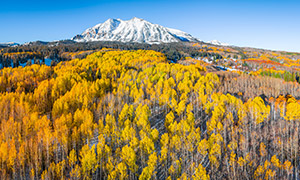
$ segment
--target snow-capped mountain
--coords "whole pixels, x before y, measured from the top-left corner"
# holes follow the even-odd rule
[[[114,41],[127,42],[150,43],[148,44],[156,43],[160,43],[181,42],[188,41],[195,42],[200,41],[196,38],[195,38],[189,34],[179,30],[168,28],[162,26],[157,24],[153,24],[145,20],[136,17],[126,21],[119,19],[109,19],[103,23],[97,25],[84,31],[81,35],[77,35],[71,39],[78,42],[103,41]]]
[[[9,42],[5,43],[0,43],[0,46],[6,47],[10,47],[20,45],[18,43],[12,42]]]
[[[207,43],[220,46],[231,46],[229,44],[221,42],[217,40],[211,40],[213,41],[208,41]]]

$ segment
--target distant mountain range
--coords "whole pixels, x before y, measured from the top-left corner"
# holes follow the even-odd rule
[[[50,44],[56,45],[55,44],[63,43],[82,42],[109,41],[114,42],[114,41],[126,43],[128,42],[133,43],[139,43],[158,44],[163,43],[186,42],[200,42],[202,41],[185,32],[175,29],[169,28],[156,24],[151,23],[143,19],[135,17],[129,20],[113,19],[109,19],[104,22],[97,25],[93,27],[87,29],[81,34],[77,35],[70,40],[54,41]],[[0,47],[10,47],[20,45],[20,44],[13,42],[7,43],[0,43]],[[230,44],[223,43],[217,40],[205,42],[215,45],[223,46],[227,46]],[[23,44],[26,45],[45,45],[50,42],[36,41]]]
[[[0,43],[0,47],[10,47],[20,45],[18,43],[12,42],[8,42],[6,43]]]
[[[221,42],[217,40],[211,40],[213,41],[209,41],[205,42],[207,43],[220,46],[231,46],[229,44]]]

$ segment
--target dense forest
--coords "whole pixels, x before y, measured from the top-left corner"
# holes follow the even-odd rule
[[[300,108],[300,84],[289,79],[268,76],[262,72],[252,74],[237,72],[211,72],[199,61],[191,63],[169,63],[165,54],[149,50],[139,50],[135,51],[102,49],[84,58],[60,62],[56,66],[36,65],[13,68],[3,68],[0,73],[0,179],[7,179],[177,179],[299,179],[299,148]]]
[[[65,61],[77,58],[81,59],[94,52],[100,50],[104,48],[124,50],[153,50],[164,53],[168,60],[176,61],[184,58],[190,56],[192,57],[197,56],[211,56],[215,53],[206,53],[200,52],[198,47],[193,46],[180,43],[152,44],[134,43],[108,42],[98,42],[76,43],[74,41],[66,40],[67,41],[49,42],[43,42],[39,41],[17,46],[2,48],[2,50],[0,46],[0,63],[4,67],[18,67],[22,63],[26,63],[30,59],[38,59],[43,61],[44,59],[48,58],[53,60],[53,65],[54,65],[61,61]],[[34,64],[40,64],[40,61],[38,61]]]

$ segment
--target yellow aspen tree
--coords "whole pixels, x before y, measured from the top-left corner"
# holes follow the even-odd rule
[[[209,180],[210,178],[210,177],[207,173],[205,168],[200,164],[199,164],[195,171],[195,174],[191,177],[195,180]]]
[[[291,174],[292,173],[292,169],[293,167],[290,161],[288,160],[286,160],[283,165],[283,168],[289,173],[287,174]]]
[[[97,161],[95,151],[95,146],[94,144],[91,148],[87,145],[84,145],[81,150],[80,153],[80,160],[81,164],[82,172],[83,179],[89,179],[91,178],[90,174],[95,172],[97,168]]]
[[[262,142],[260,144],[260,155],[263,157],[267,155],[266,148],[265,144]]]
[[[252,115],[252,119],[254,120],[256,124],[260,124],[261,123],[268,118],[268,117],[270,113],[270,106],[268,105],[266,106],[264,102],[260,97],[257,97],[252,100],[247,101],[248,107]]]
[[[186,101],[185,100],[181,100],[178,104],[178,105],[176,109],[177,115],[181,117],[184,112],[186,107],[185,108]]]
[[[140,176],[139,175],[139,180],[150,180],[155,174],[155,170],[157,162],[157,157],[156,152],[153,152],[149,157],[149,159],[147,163],[147,167],[144,168]]]
[[[123,180],[123,179],[127,179],[128,175],[127,174],[127,169],[126,165],[122,162],[121,162],[117,165],[116,170],[118,175],[118,179]]]
[[[72,169],[73,169],[78,159],[77,158],[76,151],[73,149],[72,149],[69,154],[68,159],[67,157],[69,165]]]
[[[271,179],[273,179],[275,177],[276,173],[276,171],[272,171],[271,169],[268,169],[265,174],[265,178],[266,180]]]
[[[271,159],[272,164],[276,167],[279,168],[281,167],[281,163],[277,157],[276,155],[273,155]]]
[[[165,127],[166,127],[168,131],[170,131],[169,128],[170,124],[172,124],[174,120],[175,117],[172,111],[171,111],[166,115],[165,122]]]
[[[122,160],[126,163],[132,173],[135,173],[137,169],[136,160],[137,160],[136,158],[136,154],[134,150],[129,146],[127,145],[123,147],[121,152],[121,156]]]
[[[260,164],[256,169],[254,173],[254,178],[256,179],[260,178],[263,174],[264,173],[264,169]]]
[[[294,120],[299,120],[300,118],[300,104],[297,102],[288,102],[287,106],[286,107],[286,114],[285,119],[289,121]]]

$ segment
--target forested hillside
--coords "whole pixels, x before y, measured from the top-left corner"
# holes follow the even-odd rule
[[[110,42],[104,42],[100,41],[84,43],[76,43],[72,41],[46,42],[42,42],[39,41],[26,44],[12,47],[0,48],[0,66],[7,67],[18,67],[20,64],[25,63],[30,59],[43,60],[48,58],[52,60],[55,65],[56,62],[65,61],[77,58],[81,59],[92,53],[100,50],[104,48],[110,48],[122,50],[154,50],[165,54],[169,60],[176,61],[183,58],[187,56],[198,56],[200,55],[207,56],[211,54],[205,54],[200,52],[198,47],[194,47],[183,43],[177,43],[155,44],[152,45],[143,43],[132,43]]]
[[[230,72],[208,72],[207,67],[197,60],[192,63],[169,63],[164,54],[149,50],[125,51],[104,49],[89,55],[85,58],[62,62],[55,66],[36,65],[14,68],[4,68],[0,72],[0,179],[172,179],[299,179],[299,148],[300,114],[300,84],[294,79],[268,76],[262,72],[256,73]]]

